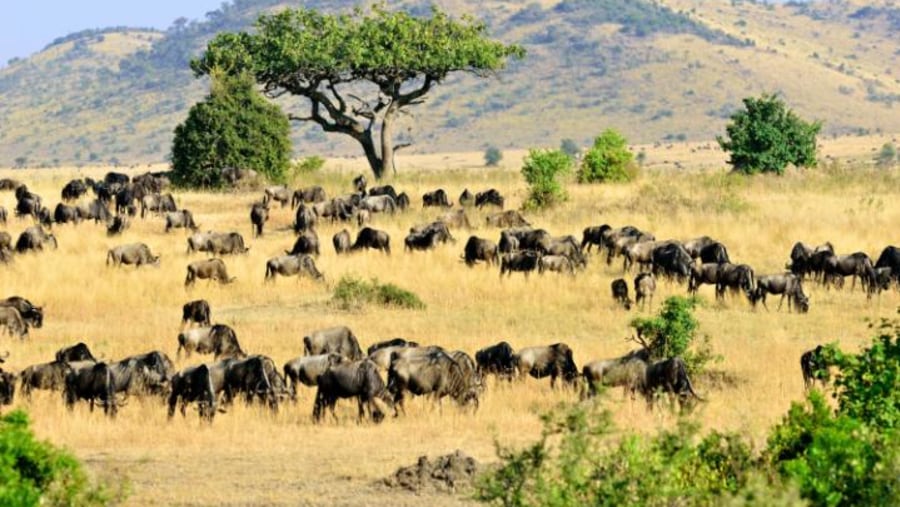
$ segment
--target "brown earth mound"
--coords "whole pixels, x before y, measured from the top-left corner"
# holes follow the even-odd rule
[[[413,492],[428,491],[453,492],[470,487],[475,477],[481,468],[476,460],[457,449],[454,453],[438,457],[432,461],[425,456],[421,456],[415,465],[400,468],[392,475],[384,479],[384,484],[391,488],[403,488]]]

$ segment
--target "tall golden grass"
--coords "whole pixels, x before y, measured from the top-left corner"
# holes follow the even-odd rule
[[[263,238],[251,238],[248,207],[261,193],[177,193],[178,206],[192,210],[202,230],[241,231],[251,249],[248,255],[224,258],[235,284],[221,287],[200,282],[192,291],[184,288],[185,265],[206,255],[186,255],[186,232],[165,233],[161,218],[136,219],[124,236],[111,239],[95,224],[54,227],[60,250],[17,257],[10,266],[0,266],[3,295],[19,294],[45,306],[47,323],[24,341],[0,337],[11,354],[6,366],[16,369],[51,359],[55,350],[82,340],[106,360],[160,348],[175,359],[182,303],[200,297],[211,301],[213,320],[233,326],[246,351],[270,355],[279,365],[302,353],[302,337],[309,331],[333,325],[350,325],[364,346],[396,336],[474,353],[477,349],[504,339],[516,348],[564,341],[573,348],[578,365],[593,359],[616,356],[632,348],[628,323],[636,314],[613,305],[609,282],[623,275],[620,261],[608,266],[596,255],[578,276],[499,277],[497,268],[466,268],[459,256],[469,234],[496,239],[500,230],[484,226],[484,212],[467,210],[474,230],[454,230],[458,242],[429,252],[404,253],[401,242],[410,226],[432,220],[439,211],[420,208],[420,195],[441,186],[455,199],[466,186],[473,192],[496,186],[507,198],[508,207],[518,207],[527,192],[516,169],[483,169],[476,154],[454,160],[452,169],[423,163],[420,169],[405,169],[388,181],[414,198],[412,210],[392,216],[376,216],[373,225],[391,233],[393,255],[366,252],[338,258],[331,249],[331,235],[349,225],[322,223],[318,229],[323,254],[316,261],[327,282],[280,278],[271,286],[263,283],[265,261],[293,245],[291,209],[274,207]],[[464,499],[450,496],[414,496],[384,489],[374,482],[424,454],[443,454],[460,448],[485,463],[494,459],[494,441],[514,445],[535,440],[541,427],[537,415],[562,401],[577,402],[577,393],[551,389],[547,380],[490,385],[476,414],[418,399],[408,404],[408,415],[376,425],[356,423],[353,403],[339,404],[339,422],[311,423],[313,390],[302,390],[296,405],[286,404],[275,417],[260,408],[237,405],[206,426],[193,410],[168,422],[161,400],[130,400],[114,421],[81,405],[69,414],[58,393],[37,393],[30,402],[15,401],[32,415],[37,435],[72,449],[97,475],[131,482],[130,504],[456,504]],[[566,186],[571,200],[557,208],[526,217],[556,235],[580,233],[588,224],[634,225],[654,232],[659,239],[686,239],[705,234],[725,242],[734,260],[751,264],[760,273],[781,272],[793,243],[832,241],[840,254],[863,250],[875,257],[886,244],[897,244],[896,225],[900,219],[900,187],[897,173],[833,167],[779,177],[740,178],[718,171],[647,171],[635,182],[620,185]],[[741,298],[716,302],[709,287],[702,289],[698,319],[723,361],[715,366],[737,381],[730,385],[697,384],[707,401],[694,414],[705,427],[743,431],[758,441],[803,392],[798,362],[800,353],[818,343],[836,340],[852,350],[871,335],[867,322],[894,315],[900,299],[893,290],[869,302],[859,290],[827,291],[810,285],[811,311],[806,315],[753,309]],[[371,307],[345,312],[330,303],[331,287],[344,274],[394,283],[418,293],[428,309],[416,311]],[[676,417],[664,411],[647,411],[642,401],[627,400],[616,390],[603,398],[622,429],[647,432],[672,424]],[[25,182],[54,206],[63,184],[74,175],[103,175],[104,167],[86,170],[0,171]],[[141,241],[161,256],[161,268],[112,268],[105,265],[106,251],[115,245]],[[295,185],[323,184],[330,195],[347,192],[359,165],[353,161],[330,161],[329,168]],[[662,282],[653,309],[667,296],[686,292],[683,286]],[[6,228],[14,237],[31,222],[11,218]],[[176,361],[179,368],[210,359],[196,356]],[[0,203],[12,210],[14,196],[3,192]]]

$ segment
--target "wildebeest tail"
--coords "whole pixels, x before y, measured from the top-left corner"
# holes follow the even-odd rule
[[[679,379],[679,383],[683,383],[683,387],[678,390],[686,389],[686,391],[700,401],[705,401],[705,399],[699,396],[694,390],[687,372],[686,366],[683,360],[676,358],[677,378]]]

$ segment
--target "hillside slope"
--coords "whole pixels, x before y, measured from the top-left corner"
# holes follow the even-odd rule
[[[419,152],[479,150],[491,143],[502,148],[557,145],[563,137],[586,143],[605,127],[617,127],[633,142],[709,139],[722,132],[728,115],[740,106],[741,98],[765,91],[781,93],[801,116],[825,121],[825,134],[900,132],[900,117],[892,106],[900,101],[898,28],[900,24],[900,9],[891,2],[830,1],[826,3],[772,5],[704,0],[627,1],[623,0],[504,1],[445,0],[437,4],[455,15],[470,13],[487,21],[492,37],[525,45],[529,56],[492,80],[452,76],[406,118],[401,129]],[[167,32],[115,29],[85,32],[60,38],[38,54],[0,71],[0,165],[11,165],[18,158],[33,166],[94,162],[133,163],[163,160],[167,156],[173,129],[206,91],[206,82],[193,78],[186,64],[217,31],[247,29],[260,12],[301,3],[270,0],[236,0],[198,21],[177,20]],[[311,126],[295,126],[296,154],[356,155],[358,147],[339,136],[327,136]],[[432,2],[408,0],[390,5],[424,15]],[[327,9],[348,8],[354,1],[328,2]],[[302,2],[307,6],[326,9],[325,2]]]

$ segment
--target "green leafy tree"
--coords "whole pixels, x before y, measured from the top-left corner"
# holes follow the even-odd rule
[[[898,158],[896,147],[891,143],[889,142],[884,144],[875,160],[878,167],[887,168],[893,166],[896,162]]]
[[[633,180],[637,172],[633,161],[635,156],[628,150],[626,139],[618,132],[612,129],[607,129],[596,138],[593,145],[586,153],[581,163],[577,176],[578,182],[583,183],[608,182],[620,182]]]
[[[496,167],[502,159],[503,155],[500,149],[494,146],[489,146],[485,151],[484,156],[485,164],[490,167]]]
[[[726,126],[727,139],[717,135],[717,140],[722,149],[730,154],[729,163],[735,171],[750,174],[765,172],[783,173],[788,163],[800,167],[814,167],[816,163],[816,137],[823,125],[819,122],[807,123],[786,107],[785,103],[776,95],[765,94],[758,98],[748,97],[743,100],[744,108],[731,115],[731,122]]]
[[[692,313],[697,304],[697,299],[678,296],[672,296],[665,300],[657,316],[653,317],[638,317],[632,320],[630,326],[636,330],[636,340],[648,349],[652,358],[658,359],[682,357],[690,373],[702,372],[710,361],[718,360],[720,358],[713,353],[707,336],[698,337],[699,322]]]
[[[395,144],[394,133],[398,117],[407,107],[423,103],[425,96],[451,73],[462,71],[485,77],[503,68],[510,57],[522,58],[526,52],[519,45],[506,45],[486,38],[486,25],[470,17],[455,20],[435,7],[429,18],[417,18],[405,12],[390,12],[376,4],[368,15],[358,8],[351,14],[328,15],[312,9],[288,9],[260,16],[253,32],[221,33],[209,42],[205,55],[190,64],[198,76],[219,68],[234,72],[250,71],[270,98],[288,95],[307,99],[308,109],[304,114],[290,115],[291,120],[315,122],[326,132],[336,132],[351,136],[360,144],[376,179],[393,166],[394,152],[404,144]]]
[[[572,162],[571,158],[560,150],[548,150],[532,149],[524,161],[522,173],[530,188],[524,207],[528,209],[539,209],[551,206],[565,200],[567,196],[558,179],[559,175],[564,175],[570,171]]]
[[[259,94],[252,79],[246,75],[232,76],[214,72],[209,97],[191,107],[186,120],[176,127],[171,154],[173,173],[173,182],[180,186],[217,188],[226,183],[221,173],[221,168],[232,167],[254,170],[275,182],[283,182],[290,163],[291,144],[289,138],[290,128],[287,118],[278,106],[270,103]]]
[[[560,146],[560,150],[562,151],[575,160],[579,156],[581,152],[581,148],[574,140],[570,138],[562,139]]]

